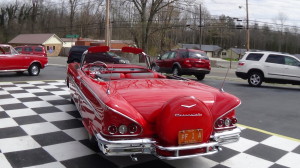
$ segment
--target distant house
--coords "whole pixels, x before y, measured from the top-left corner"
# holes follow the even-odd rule
[[[75,43],[77,40],[77,38],[61,38],[61,39],[64,43],[63,42],[63,47],[71,47],[76,44]]]
[[[205,51],[208,57],[218,57],[220,52],[222,51],[222,48],[216,45],[201,45],[201,49],[200,49],[200,45],[198,44],[180,44],[178,45],[182,48],[193,49],[199,49],[203,51]]]
[[[226,58],[239,59],[244,55],[247,50],[246,49],[238,48],[231,48],[227,50],[223,50],[221,53],[221,58],[224,58],[222,59]]]
[[[20,34],[10,41],[8,43],[14,46],[23,45],[43,45],[47,51],[47,55],[50,56],[58,56],[62,48],[64,43],[57,35],[53,34]]]

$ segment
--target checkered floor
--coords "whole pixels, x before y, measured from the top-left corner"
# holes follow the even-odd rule
[[[63,81],[38,81],[36,82],[13,82],[0,83],[0,168],[15,167],[47,167],[51,168],[70,167],[94,167],[109,168],[113,167],[148,168],[153,167],[158,168],[179,167],[200,168],[212,167],[216,168],[227,167],[259,168],[270,167],[274,168],[285,167],[299,167],[300,163],[300,142],[290,140],[275,136],[265,134],[248,129],[243,129],[240,141],[237,143],[226,145],[221,152],[215,155],[182,160],[168,161],[163,161],[151,156],[140,155],[138,162],[132,162],[129,157],[104,157],[96,148],[91,145],[87,139],[87,134],[81,123],[79,115],[74,105],[71,104],[68,89]]]

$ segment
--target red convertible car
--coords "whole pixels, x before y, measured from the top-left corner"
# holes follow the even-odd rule
[[[81,63],[70,63],[68,66],[66,82],[70,89],[71,99],[75,104],[82,117],[82,121],[89,134],[90,140],[96,142],[103,153],[109,156],[131,156],[133,160],[137,160],[135,154],[152,154],[162,159],[180,159],[213,154],[221,150],[221,145],[238,141],[240,136],[240,129],[236,126],[237,120],[235,114],[236,109],[241,103],[238,98],[222,90],[211,87],[192,80],[185,79],[178,76],[166,76],[151,70],[149,58],[141,49],[136,48],[124,47],[122,51],[131,63],[136,62],[145,58],[147,66],[143,66],[134,64],[109,64],[101,61],[101,57],[96,57],[96,52],[109,52],[109,47],[105,46],[99,47],[92,47],[83,53]]]
[[[34,76],[35,76],[39,75],[40,71],[40,69],[42,69],[46,66],[48,62],[48,58],[43,56],[36,55],[22,54],[18,53],[12,46],[5,44],[0,44],[0,72],[12,72],[23,73],[24,71],[28,71],[29,75]]]

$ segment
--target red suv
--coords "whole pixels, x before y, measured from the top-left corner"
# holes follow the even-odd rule
[[[28,46],[27,45],[23,46],[18,46],[14,48],[20,53],[23,54],[31,54],[43,56],[47,57],[47,54],[45,49],[44,46],[38,45],[32,45]]]
[[[160,72],[171,73],[178,76],[183,75],[194,75],[199,80],[203,80],[206,74],[209,74],[211,69],[210,62],[209,58],[208,57],[204,51],[192,49],[175,49],[177,50],[172,50],[168,52],[167,52],[161,56],[159,56],[157,60],[151,64],[152,70],[158,71]]]

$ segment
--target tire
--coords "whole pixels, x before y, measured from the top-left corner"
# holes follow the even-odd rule
[[[203,80],[205,78],[205,74],[198,74],[194,76],[199,80]]]
[[[175,76],[181,76],[180,72],[180,68],[179,70],[178,66],[174,66],[172,70],[172,74]]]
[[[94,136],[89,133],[88,134],[88,138],[90,142],[91,146],[91,147],[94,151],[99,152],[100,150],[98,144],[98,143],[95,136]]]
[[[31,65],[28,69],[29,75],[32,76],[38,76],[40,72],[40,66],[37,64],[35,63]]]
[[[248,81],[249,85],[253,87],[257,87],[261,86],[262,82],[263,82],[263,78],[264,78],[262,73],[257,71],[254,71],[253,73],[252,71],[248,77]]]

